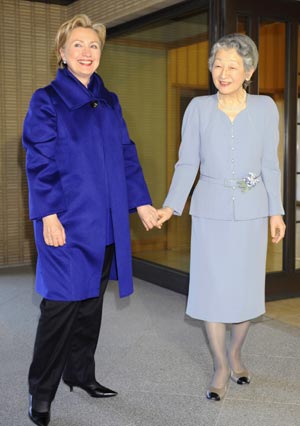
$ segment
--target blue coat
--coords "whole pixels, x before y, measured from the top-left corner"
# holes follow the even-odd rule
[[[152,203],[150,198],[134,144],[129,138],[117,96],[106,89],[101,79],[97,74],[93,74],[88,88],[81,84],[67,69],[58,70],[56,78],[49,86],[38,90],[33,94],[24,124],[23,143],[26,150],[26,168],[28,181],[30,218],[34,221],[34,231],[38,255],[36,277],[36,289],[46,299],[62,301],[76,301],[98,296],[106,243],[111,242],[112,236],[107,233],[112,233],[115,246],[115,255],[110,278],[119,280],[119,293],[122,298],[133,292],[129,213],[135,211],[138,206]],[[55,248],[44,244],[42,217],[57,213],[65,229],[67,242],[64,246]]]
[[[164,206],[168,206],[174,209],[174,214],[181,215],[188,196],[200,167],[200,176],[192,196],[190,211],[191,215],[204,218],[222,220],[248,220],[275,215],[280,215],[284,213],[280,193],[281,179],[277,151],[279,141],[278,122],[278,110],[272,99],[266,96],[247,95],[247,108],[239,113],[232,123],[225,113],[218,109],[218,100],[216,95],[193,98],[184,115],[182,130],[182,140],[173,178]],[[247,177],[249,171],[259,177],[259,182],[249,190],[244,192],[240,188],[238,182]]]

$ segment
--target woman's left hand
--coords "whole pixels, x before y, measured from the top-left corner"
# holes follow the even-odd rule
[[[146,230],[148,231],[154,227],[157,226],[158,216],[157,210],[152,206],[150,205],[145,205],[137,207],[137,211],[140,218]]]
[[[284,238],[286,226],[283,220],[281,215],[270,216],[270,228],[272,240],[272,242],[277,244],[278,243]]]

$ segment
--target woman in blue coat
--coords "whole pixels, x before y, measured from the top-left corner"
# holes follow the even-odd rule
[[[29,372],[29,390],[30,396],[29,417],[36,425],[47,425],[50,420],[50,407],[62,375],[64,381],[72,390],[74,386],[81,388],[93,397],[112,397],[117,393],[101,385],[96,381],[94,355],[97,344],[101,322],[103,298],[109,278],[119,280],[119,295],[124,298],[133,292],[129,219],[129,212],[137,211],[146,229],[150,229],[156,224],[157,214],[152,205],[134,144],[129,138],[117,96],[106,89],[100,77],[96,74],[105,40],[105,27],[101,24],[92,24],[87,15],[78,15],[60,26],[56,39],[56,46],[59,68],[55,79],[50,85],[34,92],[24,124],[23,142],[26,152],[26,168],[28,180],[30,217],[33,221],[35,238],[38,255],[36,274],[36,289],[43,298],[32,363]]]
[[[284,237],[285,227],[282,217],[283,211],[280,192],[280,173],[277,154],[278,138],[278,111],[272,99],[265,96],[248,95],[245,90],[258,62],[257,48],[250,38],[239,33],[222,37],[212,48],[209,60],[209,66],[215,87],[218,91],[216,95],[199,97],[192,100],[185,113],[182,128],[182,142],[170,189],[163,207],[159,212],[158,226],[175,214],[180,216],[200,166],[200,178],[193,192],[190,211],[192,223],[190,281],[187,308],[187,315],[204,321],[214,362],[214,373],[206,394],[208,399],[219,401],[225,395],[229,377],[238,384],[250,384],[250,374],[241,359],[241,350],[249,328],[250,320],[265,312],[265,270],[267,243],[267,218],[270,217],[270,228],[273,243],[277,243]],[[226,323],[231,323],[231,340],[226,349]]]

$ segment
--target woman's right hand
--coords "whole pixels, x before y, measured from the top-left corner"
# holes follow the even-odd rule
[[[63,246],[66,242],[66,236],[64,228],[61,223],[57,216],[57,214],[54,214],[43,217],[43,232],[44,240],[47,245],[56,247],[61,246]]]
[[[172,216],[174,212],[174,211],[172,208],[168,207],[164,207],[162,208],[157,210],[157,211],[159,218],[159,219],[156,226],[160,229],[161,229],[163,223],[170,219]]]

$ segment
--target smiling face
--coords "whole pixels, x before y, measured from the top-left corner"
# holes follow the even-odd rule
[[[248,73],[245,69],[243,59],[237,52],[234,48],[230,49],[219,49],[216,54],[212,69],[212,75],[213,81],[215,86],[221,94],[226,95],[236,95],[243,89],[243,85],[244,81],[250,79],[254,71],[252,68]]]
[[[59,50],[63,61],[66,61],[69,71],[82,83],[87,86],[91,76],[99,66],[101,54],[101,44],[98,35],[93,29],[89,28],[77,27],[70,34],[66,42],[64,47]]]

